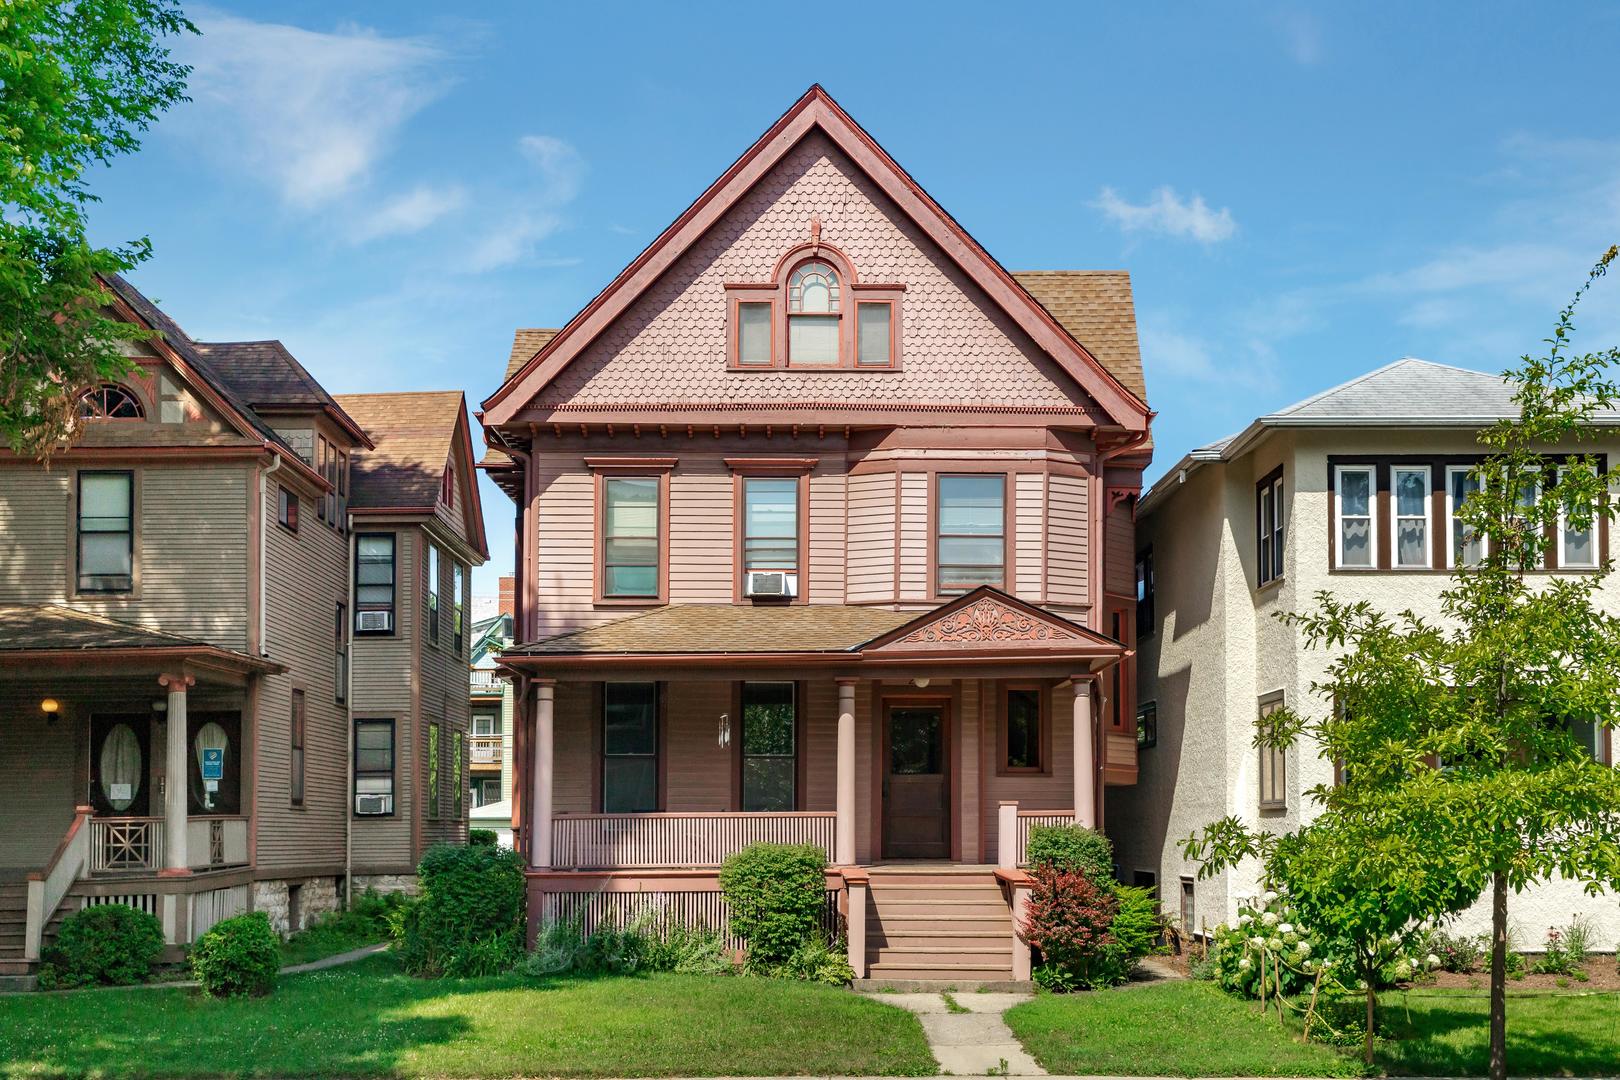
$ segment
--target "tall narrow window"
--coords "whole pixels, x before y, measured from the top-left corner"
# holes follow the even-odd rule
[[[1042,693],[1039,687],[1010,687],[1005,689],[1003,700],[1003,722],[1005,742],[1003,759],[1005,772],[1040,772],[1044,766],[1043,744],[1045,721],[1042,705]]]
[[[1579,569],[1596,567],[1597,558],[1597,546],[1595,540],[1596,517],[1588,514],[1584,527],[1578,527],[1574,519],[1574,506],[1567,499],[1560,509],[1558,524],[1558,564],[1560,568]]]
[[[338,526],[337,502],[337,487],[339,456],[337,445],[328,443],[326,447],[323,476],[330,488],[322,495],[322,503],[324,510],[323,519],[334,528]]]
[[[1152,549],[1148,548],[1138,554],[1135,565],[1137,612],[1136,626],[1138,637],[1153,634],[1155,617],[1154,598],[1155,587],[1153,555]]]
[[[744,683],[742,687],[741,808],[744,812],[788,812],[796,808],[797,736],[795,683]]]
[[[1155,702],[1148,702],[1140,705],[1137,710],[1136,742],[1139,749],[1145,749],[1155,747],[1157,742],[1157,718]]]
[[[658,807],[658,756],[657,687],[655,683],[610,683],[603,684],[603,734],[602,813],[654,813]]]
[[[347,529],[347,508],[349,465],[349,455],[346,451],[340,453],[338,457],[337,478],[336,523],[339,533],[345,533]]]
[[[340,705],[346,702],[348,675],[348,631],[349,623],[346,604],[339,602],[335,606],[334,677],[335,702]]]
[[[464,742],[464,732],[457,730],[452,733],[452,753],[451,780],[454,792],[453,813],[456,818],[461,818],[464,813],[466,784],[463,780]]]
[[[1530,513],[1540,500],[1542,485],[1538,477],[1521,482],[1517,506],[1524,511],[1524,516],[1515,516],[1514,520],[1518,527],[1516,531],[1524,538],[1524,550],[1519,553],[1519,560],[1525,568],[1540,568],[1545,562],[1546,545],[1544,536],[1532,534]]]
[[[1372,466],[1335,466],[1337,497],[1337,532],[1335,538],[1336,566],[1369,569],[1377,564],[1374,554],[1377,540],[1375,520],[1373,515],[1375,492],[1375,472]]]
[[[790,364],[805,366],[834,366],[839,365],[841,284],[837,271],[825,262],[813,260],[798,267],[790,277],[788,285],[788,358]]]
[[[604,503],[603,518],[602,583],[604,596],[610,598],[656,598],[659,593],[660,564],[659,507],[660,479],[656,477],[610,477],[603,480]]]
[[[772,302],[738,302],[736,306],[737,320],[737,362],[739,366],[769,367],[773,362],[772,349]]]
[[[305,695],[302,689],[294,688],[291,693],[290,738],[290,801],[293,806],[303,806],[305,799],[305,744],[306,726]]]
[[[442,780],[441,765],[440,729],[439,723],[429,723],[427,756],[428,760],[428,790],[427,794],[428,814],[429,818],[439,818],[441,809],[440,794]]]
[[[1261,809],[1286,809],[1287,802],[1286,748],[1268,745],[1260,747],[1259,804]],[[1283,697],[1279,692],[1262,699],[1259,706],[1259,716],[1262,728],[1267,730],[1270,717],[1280,709],[1283,703]]]
[[[299,500],[297,494],[283,487],[278,487],[278,523],[285,528],[294,533],[298,532],[299,507]]]
[[[328,461],[332,448],[328,441],[323,436],[317,438],[317,450],[316,471],[324,478],[330,478],[330,471]],[[317,510],[318,518],[322,521],[328,520],[328,509],[327,500],[323,494],[317,502]]]
[[[1480,491],[1480,480],[1469,466],[1454,466],[1447,469],[1447,511],[1449,526],[1449,560],[1451,566],[1476,566],[1484,557],[1484,539],[1462,521],[1461,513],[1469,497]]]
[[[937,591],[941,594],[967,591],[982,585],[1003,586],[1005,559],[1005,478],[998,474],[939,476],[937,485],[938,511],[936,562]]]
[[[1257,580],[1261,586],[1283,577],[1284,555],[1283,475],[1280,467],[1257,485]]]
[[[129,472],[97,472],[81,471],[78,475],[77,555],[79,592],[130,592],[133,587],[133,474]]]
[[[362,633],[392,633],[394,628],[395,600],[395,535],[390,533],[356,535],[356,583],[355,587],[356,631]]]
[[[426,605],[425,616],[429,640],[435,643],[439,640],[440,586],[440,554],[437,546],[429,542],[426,546],[424,597]]]
[[[893,306],[891,302],[862,302],[857,304],[857,365],[863,367],[887,367],[893,364],[893,340],[892,336]]]
[[[1394,529],[1395,565],[1404,568],[1425,568],[1431,565],[1431,548],[1429,528],[1431,469],[1427,466],[1415,467],[1394,467],[1392,481],[1395,512]]]
[[[356,720],[355,725],[355,742],[354,811],[358,816],[392,815],[394,808],[395,729],[394,720]]]
[[[743,500],[742,558],[744,571],[780,571],[797,574],[799,555],[799,479],[791,477],[745,477],[741,480]]]
[[[453,609],[453,635],[454,651],[457,656],[462,655],[465,639],[465,630],[464,621],[465,609],[463,596],[465,585],[465,569],[458,561],[453,566],[452,580],[453,592],[452,601]]]
[[[1192,877],[1181,877],[1180,882],[1181,906],[1181,928],[1183,939],[1190,942],[1194,937],[1197,931],[1195,904],[1195,883]]]

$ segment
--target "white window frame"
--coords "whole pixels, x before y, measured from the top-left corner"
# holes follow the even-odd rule
[[[1475,466],[1469,465],[1460,466],[1450,465],[1445,468],[1446,487],[1446,569],[1455,568],[1458,564],[1456,538],[1454,532],[1458,507],[1454,497],[1452,479],[1456,475],[1466,476],[1474,471]],[[1480,544],[1480,561],[1483,561],[1485,553],[1482,539],[1473,541]],[[1465,565],[1477,565],[1476,562]]]
[[[1433,567],[1433,515],[1432,468],[1429,464],[1413,465],[1397,465],[1391,465],[1391,490],[1390,499],[1392,526],[1392,565],[1398,569],[1428,569]],[[1404,473],[1419,473],[1423,479],[1423,516],[1424,527],[1423,558],[1421,562],[1409,563],[1401,562],[1399,549],[1402,521],[1416,520],[1415,515],[1400,515],[1399,510],[1399,476]]]
[[[1333,540],[1335,568],[1360,571],[1377,570],[1379,545],[1377,501],[1377,467],[1373,465],[1341,465],[1334,465],[1333,521],[1334,535]],[[1369,482],[1368,514],[1369,560],[1368,565],[1345,564],[1343,552],[1343,476],[1348,473],[1361,473],[1367,475]]]
[[[1545,493],[1543,484],[1539,474],[1529,482],[1533,490],[1531,507],[1538,506],[1541,499]],[[1546,568],[1546,546],[1543,542],[1536,559],[1527,569],[1541,570]]]
[[[1567,504],[1561,501],[1557,523],[1557,564],[1559,569],[1586,570],[1596,569],[1598,563],[1599,513],[1595,511],[1588,528],[1590,538],[1589,545],[1591,552],[1590,562],[1572,563],[1568,558],[1565,546],[1566,532],[1566,512]],[[1561,483],[1566,470],[1560,468],[1555,474],[1557,482]]]

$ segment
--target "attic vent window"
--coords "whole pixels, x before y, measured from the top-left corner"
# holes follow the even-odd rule
[[[108,420],[137,420],[144,418],[144,411],[137,397],[127,389],[115,384],[104,384],[85,393],[79,401],[78,416],[83,419]]]

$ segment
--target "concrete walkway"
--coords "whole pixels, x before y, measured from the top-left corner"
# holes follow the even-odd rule
[[[1004,1021],[1002,1014],[1012,1007],[1030,999],[1029,994],[964,992],[950,995],[961,1011],[952,1011],[941,993],[873,994],[872,998],[907,1009],[918,1016],[931,1050],[943,1073],[959,1076],[1002,1075],[1015,1076],[1046,1075],[1044,1071],[1023,1048]]]
[[[279,973],[283,975],[303,973],[321,970],[354,962],[383,951],[389,947],[389,942],[382,942],[301,964],[286,966],[279,969]]]
[[[286,975],[317,971],[355,962],[389,948],[389,942],[382,942],[301,964],[279,967],[279,974]],[[52,991],[40,991],[35,989],[3,991],[0,996],[54,994],[74,994],[86,992],[113,991],[139,989],[154,989],[198,988],[199,984],[194,980],[182,980],[156,981],[125,986],[98,986]]]

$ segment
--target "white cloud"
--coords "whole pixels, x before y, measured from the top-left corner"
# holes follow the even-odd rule
[[[393,236],[409,235],[422,231],[444,217],[461,209],[466,203],[466,192],[459,186],[436,188],[423,185],[386,201],[374,211],[362,217],[351,230],[350,237],[358,243]]]
[[[1144,311],[1139,322],[1141,348],[1150,383],[1165,386],[1161,380],[1167,377],[1174,383],[1205,383],[1244,387],[1254,390],[1272,390],[1277,384],[1276,354],[1266,339],[1246,333],[1246,327],[1225,325],[1218,329],[1230,341],[1226,348],[1219,348],[1206,338],[1183,329],[1180,319],[1164,312]]]
[[[558,138],[546,135],[526,135],[519,139],[519,150],[524,157],[535,165],[540,177],[542,189],[538,195],[543,201],[557,204],[569,202],[578,194],[585,170],[584,160],[573,146]]]
[[[579,194],[586,170],[585,160],[572,145],[554,136],[531,134],[518,139],[518,152],[533,169],[532,183],[516,185],[517,206],[499,217],[494,225],[477,238],[461,262],[461,269],[473,273],[483,273],[523,262],[535,262],[539,245],[564,225],[563,208]],[[554,265],[572,261],[544,260]]]
[[[389,149],[403,124],[447,89],[440,50],[421,39],[387,37],[353,24],[325,33],[288,25],[260,22],[203,8],[193,16],[203,35],[182,45],[182,59],[194,66],[189,88],[195,105],[179,112],[179,126],[221,162],[269,182],[287,205],[304,209],[318,207],[357,187]]]
[[[1125,233],[1147,232],[1192,239],[1207,245],[1227,240],[1236,233],[1236,225],[1228,207],[1213,211],[1199,194],[1194,194],[1190,200],[1183,199],[1171,187],[1159,187],[1147,203],[1133,204],[1120,197],[1112,188],[1104,187],[1092,205]]]

